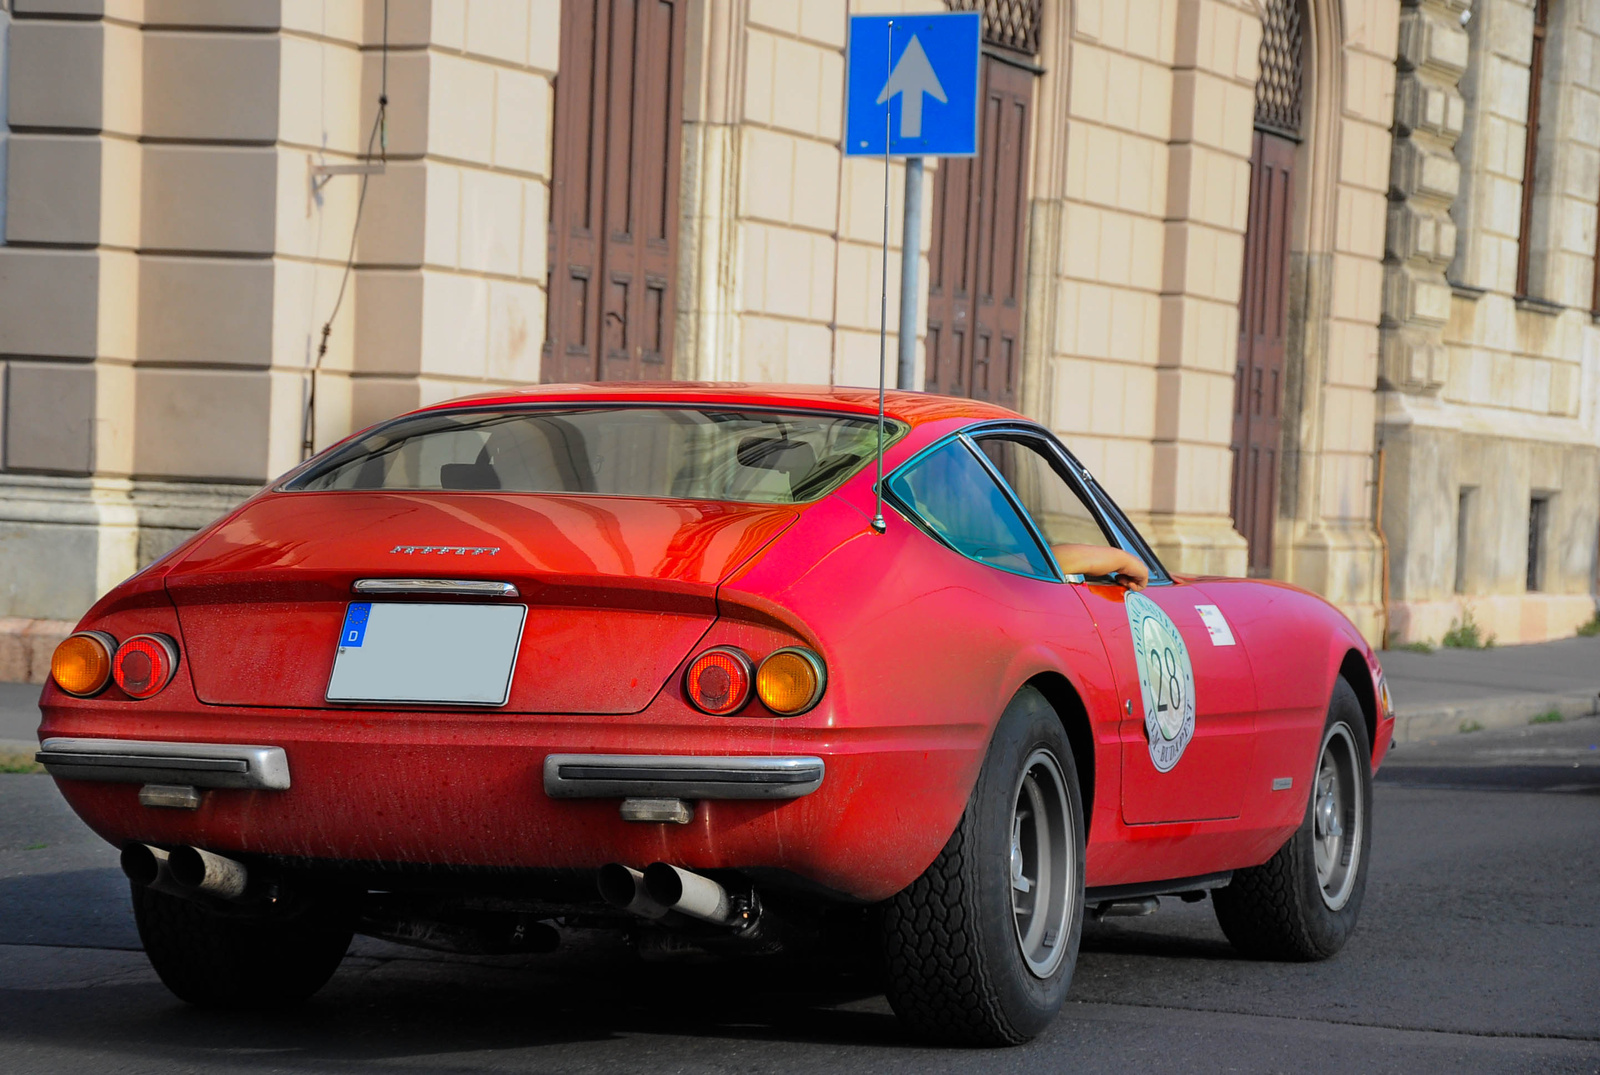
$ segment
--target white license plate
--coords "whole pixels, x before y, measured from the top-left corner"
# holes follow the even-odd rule
[[[338,702],[385,702],[502,705],[507,701],[527,606],[430,603],[355,602],[348,605],[326,699]]]

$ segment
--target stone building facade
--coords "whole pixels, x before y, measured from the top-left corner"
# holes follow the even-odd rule
[[[1600,500],[1600,444],[1595,392],[1600,331],[1596,326],[1596,216],[1600,185],[1600,1],[1574,0],[1407,0],[1402,21],[1394,167],[1391,179],[1379,421],[1385,483],[1382,525],[1390,550],[1390,631],[1394,640],[1436,640],[1468,616],[1503,642],[1534,641],[1565,635],[1592,616]]]
[[[625,376],[869,384],[877,378],[878,282],[888,273],[891,354],[897,332],[902,166],[891,164],[890,264],[881,264],[883,162],[843,157],[840,146],[848,14],[944,9],[940,0],[662,0],[648,9],[556,0],[10,0],[4,246],[0,246],[0,361],[6,365],[0,476],[0,613],[15,633],[74,618],[100,592],[317,447],[389,414],[491,385]],[[1452,152],[1509,137],[1476,102],[1461,42],[1514,67],[1515,49],[1462,30],[1454,0],[1229,0],[949,0],[985,12],[983,149],[975,160],[930,162],[922,231],[916,384],[1003,401],[1055,428],[1143,527],[1175,570],[1280,576],[1330,596],[1374,639],[1384,629],[1384,542],[1374,524],[1380,436],[1395,630],[1431,630],[1429,523],[1403,524],[1431,469],[1414,414],[1471,406],[1482,379],[1460,355],[1540,354],[1544,408],[1514,421],[1589,429],[1586,311],[1527,314],[1484,282],[1505,256],[1462,215],[1502,227],[1493,190],[1514,154],[1451,188]],[[1497,306],[1564,326],[1521,343],[1471,313]],[[1568,226],[1546,198],[1537,273],[1556,280]],[[1550,520],[1580,519],[1579,474],[1561,451]],[[1583,161],[1570,154],[1559,182],[1581,193]]]

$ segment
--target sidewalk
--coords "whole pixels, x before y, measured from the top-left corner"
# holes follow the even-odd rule
[[[1397,708],[1395,740],[1403,744],[1472,730],[1526,726],[1534,718],[1554,712],[1567,719],[1600,711],[1600,638],[1570,638],[1551,642],[1478,650],[1438,649],[1429,654],[1397,650],[1379,653]]]

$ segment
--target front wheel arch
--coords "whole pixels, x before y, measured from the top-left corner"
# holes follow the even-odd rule
[[[1347,683],[1355,695],[1362,712],[1366,729],[1369,758],[1377,751],[1378,704],[1370,670],[1366,661],[1354,648],[1345,653],[1336,675]]]

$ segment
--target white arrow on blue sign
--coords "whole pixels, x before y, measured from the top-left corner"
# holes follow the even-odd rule
[[[979,58],[981,37],[980,17],[976,11],[932,15],[851,16],[848,48],[845,155],[904,156],[974,156],[977,150]]]

